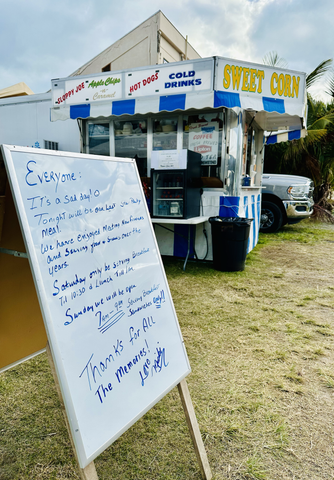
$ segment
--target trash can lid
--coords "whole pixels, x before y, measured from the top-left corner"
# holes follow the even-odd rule
[[[220,222],[221,223],[226,223],[230,224],[231,223],[239,225],[250,225],[251,223],[254,219],[253,218],[233,217],[224,217],[217,216],[213,217],[210,217],[209,220],[210,223]]]

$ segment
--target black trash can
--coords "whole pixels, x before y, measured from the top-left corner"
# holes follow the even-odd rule
[[[240,271],[244,270],[250,229],[252,219],[233,217],[217,217],[210,217],[209,221],[211,225],[212,235],[213,257],[213,265],[216,270],[225,271]]]

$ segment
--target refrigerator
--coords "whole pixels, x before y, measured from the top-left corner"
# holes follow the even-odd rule
[[[174,218],[185,219],[200,216],[201,187],[200,177],[201,173],[201,154],[185,149],[181,150],[164,150],[152,151],[151,162],[151,216],[157,218]]]

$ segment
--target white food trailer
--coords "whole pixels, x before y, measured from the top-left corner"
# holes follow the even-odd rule
[[[261,199],[261,177],[263,169],[264,143],[264,132],[285,131],[288,140],[298,139],[306,125],[306,90],[304,73],[219,57],[211,57],[188,61],[52,80],[52,95],[51,120],[79,121],[82,153],[135,158],[145,191],[160,187],[159,214],[154,215],[156,205],[150,205],[161,254],[185,257],[193,254],[192,243],[199,259],[212,259],[212,247],[208,218],[212,216],[253,218],[249,239],[248,251],[254,248],[258,240]],[[171,175],[159,187],[151,182],[151,169],[180,169],[189,150],[202,154],[201,165],[197,186],[200,191],[200,203],[198,215],[188,217],[182,210],[183,197],[180,191],[180,177]]]

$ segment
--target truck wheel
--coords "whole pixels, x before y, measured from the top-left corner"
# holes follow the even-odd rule
[[[281,228],[283,221],[283,217],[282,213],[280,209],[276,204],[269,201],[263,201],[261,205],[260,231],[263,233],[272,233],[276,232]]]

